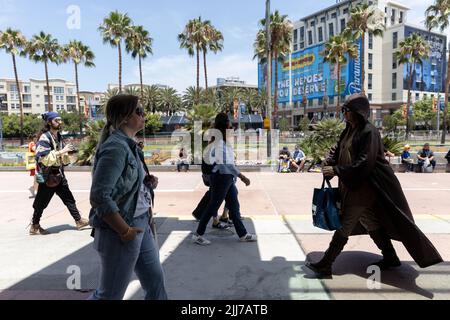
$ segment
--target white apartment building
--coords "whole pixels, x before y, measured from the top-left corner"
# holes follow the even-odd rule
[[[48,101],[46,81],[44,80],[31,79],[27,82],[19,81],[22,97],[24,114],[41,114],[48,111]],[[77,105],[76,88],[75,84],[61,79],[49,79],[50,91],[50,97],[54,111],[64,111],[72,112],[77,109]],[[15,79],[0,79],[0,99],[2,100],[0,108],[0,112],[11,114],[20,114],[19,96]]]
[[[371,103],[373,121],[379,126],[385,114],[391,113],[407,101],[407,66],[398,64],[393,57],[401,41],[412,33],[418,33],[429,42],[431,49],[430,58],[424,61],[423,66],[415,68],[412,95],[412,103],[424,97],[439,96],[443,99],[446,64],[445,52],[447,39],[444,34],[426,31],[424,26],[416,26],[408,22],[408,13],[409,9],[406,5],[386,0],[343,0],[294,22],[292,52],[287,56],[283,65],[279,68],[278,89],[279,118],[286,117],[290,119],[293,126],[297,126],[304,113],[303,104],[303,91],[296,87],[296,83],[308,82],[305,79],[313,74],[318,83],[310,83],[316,86],[316,91],[312,94],[306,93],[307,103],[307,116],[321,118],[325,108],[332,113],[336,111],[337,93],[336,77],[332,70],[334,66],[323,63],[323,59],[320,55],[326,41],[331,37],[343,31],[350,17],[351,8],[362,2],[376,6],[384,17],[385,32],[383,37],[375,37],[368,32],[365,37],[364,63],[365,77],[365,91]],[[358,58],[343,67],[341,81],[345,83],[345,95],[352,93],[352,87],[355,83],[355,75],[361,76],[358,64],[362,61]],[[259,88],[265,86],[264,66],[259,65]],[[296,66],[297,61],[300,65]]]

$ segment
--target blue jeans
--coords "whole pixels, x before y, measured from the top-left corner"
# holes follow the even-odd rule
[[[241,220],[240,210],[240,206],[238,198],[238,191],[235,184],[234,176],[226,174],[213,173],[210,177],[210,190],[211,194],[209,202],[200,220],[197,230],[197,235],[204,235],[208,223],[211,218],[217,214],[218,210],[225,199],[230,217],[233,222],[236,232],[239,237],[246,236],[247,232]]]
[[[163,270],[159,258],[159,249],[155,245],[149,226],[149,216],[145,214],[133,219],[132,227],[141,228],[144,232],[138,234],[134,240],[124,244],[120,239],[119,235],[113,230],[105,228],[96,228],[95,234],[94,246],[101,258],[101,272],[99,285],[89,299],[94,300],[122,300],[131,279],[134,270],[145,293],[145,300],[167,300],[167,295],[165,290]]]

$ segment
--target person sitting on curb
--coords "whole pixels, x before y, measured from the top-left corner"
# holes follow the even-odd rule
[[[436,165],[436,162],[434,158],[434,154],[433,151],[430,150],[430,146],[429,143],[425,143],[423,148],[422,150],[418,152],[417,156],[418,160],[418,165],[421,169],[425,164],[427,157],[430,164],[433,168],[433,172]]]
[[[414,162],[409,151],[410,151],[410,147],[407,143],[404,147],[404,149],[401,155],[401,162],[406,165],[406,172],[410,172],[409,171],[413,172],[414,166]]]

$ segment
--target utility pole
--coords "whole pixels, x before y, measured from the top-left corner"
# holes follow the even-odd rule
[[[272,71],[271,73],[272,65],[271,52],[270,48],[271,48],[270,19],[270,0],[266,0],[266,45],[267,75],[267,79],[266,83],[267,87],[267,112],[266,116],[269,120],[269,128],[267,137],[268,141],[267,146],[268,150],[267,154],[270,159],[271,157],[271,151],[272,146],[271,141],[272,117],[272,107],[271,103],[272,95],[271,90],[272,92]]]

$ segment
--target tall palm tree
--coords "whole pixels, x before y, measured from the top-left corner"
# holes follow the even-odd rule
[[[141,96],[141,90],[138,88],[134,86],[126,86],[125,90],[124,91],[125,94],[130,95],[137,96],[137,97]]]
[[[361,38],[362,43],[361,66],[361,91],[365,93],[365,66],[364,62],[365,52],[365,36],[368,31],[376,37],[378,36],[382,37],[385,29],[384,20],[384,13],[380,11],[377,7],[372,5],[370,6],[366,3],[362,3],[351,9],[351,15],[344,33],[347,35],[351,35],[355,40]]]
[[[114,88],[112,89],[108,89],[105,93],[103,98],[101,102],[101,109],[103,114],[106,114],[106,106],[109,99],[116,95],[120,94],[120,93],[118,88]]]
[[[156,85],[153,85],[149,86],[145,86],[144,88],[143,95],[142,93],[143,98],[142,102],[144,105],[147,112],[155,113],[157,110],[160,103],[161,90]]]
[[[204,37],[204,41],[202,47],[203,56],[204,62],[205,84],[205,89],[208,90],[208,83],[207,70],[206,55],[209,50],[215,54],[223,49],[223,41],[224,39],[222,33],[213,26],[211,24],[209,20],[203,22],[202,30]]]
[[[431,30],[435,28],[439,28],[442,33],[449,26],[450,20],[450,1],[446,0],[435,0],[434,4],[428,7],[425,13],[426,17],[425,24],[428,29]],[[448,62],[450,59],[450,54],[449,56],[449,60],[447,60],[447,74],[445,84],[445,99],[444,106],[443,123],[441,140],[441,144],[445,144],[447,128],[448,102],[449,103],[448,99],[450,82],[450,63]],[[444,53],[442,53],[445,58],[446,55],[446,51],[445,53],[446,46],[443,46]]]
[[[206,104],[212,105],[213,107],[217,107],[218,105],[219,100],[218,99],[218,92],[216,88],[207,88],[209,89],[202,90],[200,98],[201,99],[201,103]]]
[[[408,91],[407,96],[406,119],[406,141],[409,137],[410,125],[410,112],[411,98],[410,93],[412,85],[413,77],[413,70],[415,69],[415,65],[418,64],[422,65],[423,60],[427,58],[429,54],[430,49],[428,44],[418,33],[414,33],[399,43],[399,50],[395,53],[395,57],[399,64],[408,64],[409,68],[408,74],[409,72]]]
[[[181,108],[181,99],[178,95],[176,90],[170,87],[168,87],[161,90],[160,105],[163,111],[168,115],[172,115]]]
[[[133,26],[129,35],[126,40],[126,49],[129,54],[131,52],[132,57],[134,58],[138,57],[139,63],[140,81],[141,99],[145,98],[144,97],[144,91],[142,71],[142,59],[145,59],[149,54],[153,54],[152,49],[152,45],[153,39],[149,35],[149,31],[145,30],[143,26]]]
[[[200,87],[200,93],[194,86],[190,86],[183,92],[182,99],[183,107],[188,110],[192,108],[197,104],[200,99],[199,94],[202,95],[202,90]]]
[[[16,55],[23,55],[25,49],[27,45],[27,41],[25,37],[19,30],[14,30],[9,28],[0,34],[0,49],[5,49],[6,53],[11,55],[12,59],[15,78],[16,85],[19,98],[20,116],[20,137],[21,145],[25,144],[24,143],[24,137],[23,133],[24,127],[24,123],[23,104],[21,91],[17,69]]]
[[[104,18],[103,22],[98,29],[101,33],[105,44],[109,43],[113,47],[118,47],[119,65],[119,92],[122,92],[122,40],[127,38],[130,35],[132,22],[127,14],[123,14],[117,11],[115,11],[110,13],[108,17]]]
[[[92,52],[90,48],[79,41],[74,40],[62,48],[62,57],[65,61],[70,60],[74,63],[77,94],[77,106],[79,111],[80,123],[79,121],[80,129],[80,136],[83,132],[83,112],[81,108],[80,101],[79,88],[78,65],[81,64],[88,68],[95,67],[94,61],[95,57],[94,53]]]
[[[48,63],[51,62],[58,64],[61,62],[61,48],[58,43],[57,39],[53,38],[51,34],[47,34],[42,31],[38,34],[34,35],[30,41],[27,46],[26,51],[30,58],[37,63],[39,62],[43,62],[45,66],[45,73],[47,89],[48,103],[48,111],[53,111],[52,102],[52,98],[50,94],[49,78],[48,73]]]
[[[329,38],[325,45],[325,49],[323,53],[323,61],[331,63],[336,64],[337,68],[337,110],[340,106],[341,88],[341,66],[348,61],[346,56],[349,56],[351,58],[356,58],[358,53],[358,49],[355,43],[350,39],[344,35],[340,34]]]
[[[277,9],[270,17],[270,32],[271,34],[270,53],[275,64],[274,69],[274,76],[275,80],[274,87],[274,112],[277,116],[278,110],[278,63],[283,61],[285,56],[290,52],[292,37],[293,25],[286,15],[281,15]],[[266,18],[259,21],[262,28],[258,31],[256,39],[254,43],[255,56],[261,59],[265,56],[266,40],[266,30],[265,32]],[[275,121],[276,123],[277,118],[276,116]]]
[[[205,45],[206,41],[204,33],[204,24],[210,22],[207,20],[203,22],[201,17],[200,17],[188,21],[182,33],[178,34],[178,40],[180,43],[180,48],[188,51],[189,56],[193,56],[196,55],[197,63],[197,78],[196,87],[199,92],[200,90],[199,82],[200,66],[200,52]]]

